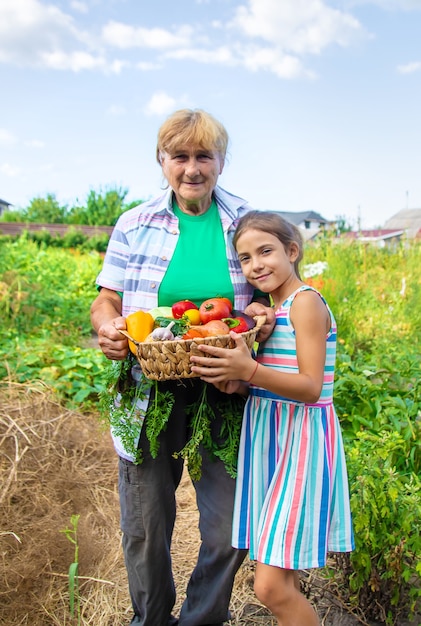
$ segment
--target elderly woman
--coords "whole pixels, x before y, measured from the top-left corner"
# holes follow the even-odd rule
[[[220,188],[217,183],[224,166],[229,135],[223,125],[206,112],[199,110],[180,110],[171,115],[159,129],[156,156],[168,185],[166,193],[125,212],[117,222],[110,240],[103,267],[97,279],[99,293],[92,305],[91,316],[101,349],[110,360],[125,360],[128,354],[128,340],[118,331],[126,329],[126,316],[139,309],[147,311],[157,306],[169,306],[182,299],[190,299],[198,305],[204,300],[216,296],[229,297],[235,308],[253,315],[267,313],[269,323],[263,333],[268,334],[273,312],[260,302],[252,303],[254,289],[245,281],[231,241],[238,219],[252,208],[244,200]],[[245,556],[245,552],[231,548],[231,534],[234,488],[234,479],[227,473],[225,465],[205,442],[201,450],[202,462],[200,479],[194,481],[200,518],[201,545],[196,566],[191,576],[178,620],[172,614],[175,598],[170,549],[176,511],[175,494],[183,473],[183,458],[178,454],[192,435],[188,407],[197,402],[206,386],[207,401],[215,414],[210,432],[216,446],[224,437],[224,413],[233,412],[230,397],[197,378],[157,383],[159,391],[172,393],[174,403],[165,429],[159,434],[159,455],[152,455],[146,431],[148,412],[135,445],[142,450],[142,463],[136,464],[116,433],[111,431],[119,461],[119,488],[124,554],[134,615],[131,623],[146,626],[191,626],[218,625],[229,619],[229,604],[235,575]],[[237,420],[241,424],[242,406],[239,402]]]

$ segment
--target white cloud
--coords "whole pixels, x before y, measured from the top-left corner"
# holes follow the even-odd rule
[[[11,145],[16,143],[17,139],[14,134],[7,130],[8,129],[0,128],[0,145]]]
[[[87,4],[83,2],[76,0],[72,0],[70,3],[71,8],[75,11],[84,14],[88,13],[89,10]]]
[[[346,46],[365,34],[359,22],[349,13],[330,7],[322,0],[245,0],[236,10],[232,22],[210,22],[194,28],[189,25],[181,25],[170,30],[158,27],[148,28],[113,20],[109,21],[103,26],[99,36],[79,28],[73,16],[62,11],[56,6],[36,0],[0,0],[0,62],[26,66],[40,66],[63,71],[100,71],[118,74],[126,67],[135,67],[143,72],[160,69],[165,59],[192,60],[198,63],[245,68],[253,72],[264,71],[271,72],[280,78],[311,77],[315,76],[304,65],[303,56],[318,54],[332,44]],[[159,55],[155,58],[132,60],[122,55],[140,48]],[[70,4],[72,9],[80,13],[88,9],[85,1],[73,0]],[[118,48],[123,58],[109,60],[106,49]]]
[[[45,147],[45,143],[44,142],[40,140],[34,139],[35,140],[31,140],[25,141],[25,145],[28,147],[37,149],[41,149]]]
[[[160,91],[153,94],[151,98],[147,104],[144,109],[145,114],[150,116],[155,115],[163,115],[168,114],[176,108],[176,100],[164,92]]]
[[[120,105],[112,105],[107,109],[106,114],[113,116],[117,116],[115,117],[126,115],[127,111],[125,107]]]
[[[173,34],[167,30],[160,28],[147,29],[142,27],[136,27],[119,22],[111,21],[102,28],[102,37],[105,43],[122,49],[138,47],[153,49],[162,49],[188,45],[190,41],[192,33],[192,28],[188,26],[182,26]]]
[[[232,48],[224,46],[210,50],[203,50],[194,48],[188,49],[183,49],[167,53],[165,57],[180,60],[193,60],[200,63],[213,64],[218,64],[226,66],[241,66],[252,72],[265,71],[272,72],[280,78],[288,79],[300,77],[314,78],[316,76],[311,72],[306,70],[298,57],[283,52],[275,47],[264,47],[251,44],[247,46],[237,45]]]
[[[106,64],[102,55],[97,52],[93,51],[94,37],[77,28],[72,17],[51,4],[44,4],[36,0],[0,0],[0,62],[14,64],[20,66],[45,66],[54,69],[78,71],[85,69],[93,69],[104,68]]]
[[[0,165],[0,173],[7,177],[13,178],[19,175],[21,171],[19,168],[12,166],[8,163],[4,163]]]
[[[319,54],[327,45],[335,44],[346,46],[362,34],[362,28],[357,19],[349,14],[329,7],[320,0],[260,0],[249,0],[247,5],[238,7],[234,19],[229,26],[239,31],[251,38],[259,38],[284,50],[299,54]]]
[[[210,63],[228,66],[241,66],[252,72],[265,71],[270,72],[283,79],[290,79],[300,77],[315,78],[315,73],[304,67],[303,55],[320,54],[324,49],[332,44],[346,46],[366,35],[358,21],[348,13],[331,8],[319,0],[247,0],[247,3],[237,8],[234,19],[226,25],[226,32],[231,35],[231,43],[210,48],[200,47],[185,47],[167,52],[164,56],[180,60],[190,59],[200,63]],[[221,32],[221,22],[216,22],[212,27]],[[233,39],[233,32],[239,33],[239,38]],[[250,43],[244,44],[244,36]]]
[[[150,71],[162,69],[162,63],[157,63],[141,61],[137,63],[136,63],[135,67],[140,70],[143,71]]]
[[[289,54],[285,54],[278,50],[273,48],[267,48],[251,47],[244,55],[243,60],[244,66],[248,69],[255,72],[260,70],[271,71],[280,78],[286,79],[290,79],[302,76],[310,78],[315,78],[314,74],[305,69],[302,63],[298,57]]]
[[[71,70],[75,72],[90,69],[101,69],[106,67],[105,58],[97,57],[85,52],[77,52],[67,53],[60,51],[55,51],[53,52],[45,52],[40,55],[45,65],[53,69],[60,70]]]
[[[345,4],[351,7],[358,5],[373,4],[385,10],[421,10],[421,0],[344,0]]]
[[[406,74],[410,74],[419,71],[421,71],[421,62],[413,62],[405,65],[401,65],[397,68],[399,73]]]
[[[238,61],[233,54],[233,50],[226,46],[221,46],[209,50],[197,48],[185,48],[179,49],[166,53],[165,57],[180,60],[184,60],[188,59],[207,64],[212,63],[228,65],[237,65]]]

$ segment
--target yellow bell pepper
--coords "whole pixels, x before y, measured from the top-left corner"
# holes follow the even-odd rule
[[[135,340],[142,343],[152,331],[154,327],[154,318],[147,312],[140,310],[128,315],[126,319],[126,323],[127,333]],[[136,344],[129,340],[129,347],[131,352],[136,355],[137,351]]]

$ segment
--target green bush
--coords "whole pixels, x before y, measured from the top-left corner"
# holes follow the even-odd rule
[[[359,608],[367,619],[393,624],[402,617],[406,618],[420,610],[421,590],[421,486],[420,481],[421,459],[420,334],[421,319],[419,269],[420,263],[420,244],[403,245],[391,250],[351,243],[335,245],[325,240],[306,249],[305,263],[327,262],[327,268],[320,277],[313,279],[326,297],[337,319],[339,340],[334,399],[342,427],[350,481],[351,504],[357,549],[349,555],[335,555],[337,569],[334,576],[344,600]]]
[[[394,624],[399,617],[409,615],[419,609],[421,594],[420,580],[421,570],[420,556],[421,552],[421,410],[419,356],[413,347],[406,346],[402,352],[395,346],[389,352],[364,359],[362,354],[357,362],[342,354],[339,360],[335,390],[335,404],[342,424],[349,476],[356,549],[349,557],[336,557],[343,595],[356,606],[363,608],[366,618]]]
[[[336,556],[335,582],[344,602],[351,602],[368,618],[391,624],[419,610],[421,569],[420,451],[421,431],[420,368],[419,360],[421,315],[419,271],[421,246],[417,244],[387,250],[353,244],[340,245],[325,240],[306,249],[305,263],[327,262],[327,268],[316,279],[337,318],[339,338],[334,400],[342,426],[350,480],[351,501],[357,549],[349,555]],[[88,249],[90,241],[85,241],[74,251],[32,241],[25,235],[13,241],[2,240],[0,248],[0,315],[3,323],[0,329],[0,377],[12,376],[16,380],[25,381],[41,378],[67,402],[89,410],[105,386],[107,361],[99,350],[85,346],[91,334],[89,309],[96,292],[94,282],[102,264],[102,255]]]
[[[421,569],[421,481],[419,475],[410,471],[400,472],[397,467],[403,459],[408,458],[413,450],[413,441],[407,441],[397,432],[386,430],[376,434],[364,430],[358,433],[352,446],[347,446],[347,458],[356,546],[352,554],[336,556],[335,579],[345,600],[364,611],[364,618],[394,625],[398,620],[411,618],[420,609],[421,589],[420,583]]]
[[[90,401],[96,402],[102,386],[105,357],[99,351],[86,345],[91,335],[90,306],[96,294],[95,278],[102,264],[102,259],[98,253],[92,252],[82,254],[52,247],[39,246],[24,236],[14,241],[0,246],[0,315],[3,323],[0,327],[0,377],[9,377],[22,382],[39,378],[56,390],[65,401],[74,405]]]

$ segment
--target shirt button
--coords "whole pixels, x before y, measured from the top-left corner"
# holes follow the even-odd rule
[[[162,258],[163,261],[166,261],[167,259],[166,255],[165,257],[164,255]]]
[[[157,288],[156,287],[156,283],[151,283],[150,287],[153,289]]]
[[[172,233],[174,235],[178,234],[178,231],[177,230],[173,230]]]

